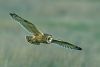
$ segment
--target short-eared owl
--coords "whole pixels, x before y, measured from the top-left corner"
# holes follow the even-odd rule
[[[14,13],[10,13],[10,16],[17,21],[22,25],[24,26],[22,27],[24,27],[30,32],[34,34],[31,36],[26,36],[27,41],[32,44],[40,45],[40,43],[44,43],[48,44],[53,43],[59,44],[61,46],[71,48],[72,49],[81,50],[83,49],[79,47],[67,42],[65,42],[61,40],[56,40],[51,36],[53,35],[46,34],[41,32],[37,29],[35,25],[28,21],[20,17]]]

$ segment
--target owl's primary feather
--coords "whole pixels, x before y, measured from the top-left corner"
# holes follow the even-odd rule
[[[36,27],[35,25],[28,21],[20,17],[14,13],[10,13],[11,17],[17,21],[21,23],[20,24],[24,26],[28,31],[35,34],[35,35],[40,34],[42,34]]]
[[[79,47],[70,43],[58,40],[52,40],[52,43],[55,43],[60,45],[61,46],[71,48],[72,49],[81,50],[83,49]]]

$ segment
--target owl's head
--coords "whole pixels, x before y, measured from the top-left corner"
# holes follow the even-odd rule
[[[48,43],[48,44],[52,42],[53,38],[52,35],[46,34],[45,35],[46,39],[46,43]]]

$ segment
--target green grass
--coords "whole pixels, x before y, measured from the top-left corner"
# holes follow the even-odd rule
[[[32,45],[27,42],[25,38],[25,35],[30,35],[19,26],[15,25],[16,26],[10,25],[8,25],[6,29],[5,23],[4,26],[2,26],[0,34],[0,67],[98,67],[100,66],[99,62],[100,62],[99,58],[100,52],[99,54],[100,48],[99,49],[100,39],[100,31],[98,31],[98,25],[98,24],[92,25],[91,23],[85,24],[87,23],[81,22],[77,23],[71,22],[70,23],[64,22],[63,23],[59,22],[60,23],[48,22],[50,23],[46,23],[42,24],[39,26],[38,27],[42,28],[43,31],[53,34],[55,38],[62,39],[66,41],[71,42],[83,48],[83,50],[81,51],[74,50],[68,49],[63,48],[55,44],[42,44],[38,46],[36,45]]]

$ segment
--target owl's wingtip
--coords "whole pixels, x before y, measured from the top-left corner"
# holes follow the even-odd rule
[[[80,50],[82,50],[82,48],[77,49]]]
[[[9,15],[13,16],[15,13],[9,13]]]
[[[80,47],[76,47],[77,50],[82,50],[82,48]]]

